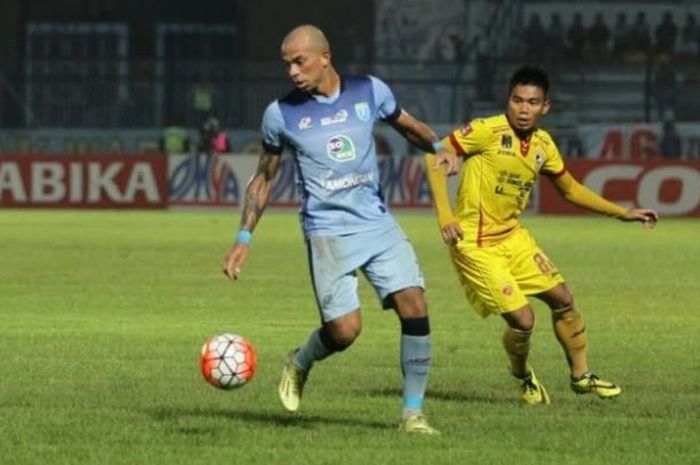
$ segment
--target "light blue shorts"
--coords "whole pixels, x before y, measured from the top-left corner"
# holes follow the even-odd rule
[[[388,228],[343,236],[312,236],[307,241],[310,271],[316,298],[323,322],[328,322],[338,318],[360,307],[358,294],[357,269],[361,270],[373,287],[385,309],[395,307],[391,294],[412,287],[424,288],[424,279],[413,248],[408,238],[398,225],[392,225]]]

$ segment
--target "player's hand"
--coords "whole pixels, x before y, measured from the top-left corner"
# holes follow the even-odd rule
[[[461,227],[458,222],[452,222],[440,227],[442,237],[445,244],[450,245],[454,245],[463,239],[463,232]]]
[[[250,247],[249,245],[241,243],[235,243],[230,249],[224,259],[223,266],[223,272],[230,280],[237,280],[242,271],[243,266],[246,260]]]
[[[649,229],[654,228],[658,221],[659,217],[657,212],[651,209],[641,208],[635,208],[627,211],[620,219],[627,222],[636,221],[642,222],[645,228]]]
[[[446,148],[441,148],[435,155],[435,161],[433,165],[433,169],[435,170],[439,169],[441,165],[445,164],[445,174],[448,176],[452,176],[458,173],[460,168],[460,162],[459,158],[456,153]]]

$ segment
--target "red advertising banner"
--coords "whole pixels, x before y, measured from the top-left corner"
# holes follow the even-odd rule
[[[567,168],[577,180],[593,191],[608,199],[628,208],[641,206],[654,209],[662,216],[700,216],[700,162],[673,162],[663,161],[629,162],[622,163],[611,161],[587,160],[573,160],[567,162]],[[571,214],[584,213],[584,210],[568,202],[559,195],[551,183],[544,176],[540,185],[540,197],[539,212],[546,214]]]
[[[0,207],[124,208],[165,208],[167,204],[167,160],[164,154],[144,155],[0,155]]]

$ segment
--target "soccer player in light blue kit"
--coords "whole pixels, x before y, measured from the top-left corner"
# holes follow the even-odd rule
[[[423,277],[411,244],[388,210],[379,185],[379,173],[372,131],[376,121],[386,121],[417,147],[431,152],[438,151],[436,166],[443,163],[450,168],[455,161],[440,147],[432,130],[400,108],[388,86],[377,78],[369,76],[340,76],[332,65],[329,45],[323,33],[315,26],[303,25],[292,30],[281,43],[281,56],[297,89],[266,107],[262,125],[264,151],[257,169],[247,188],[239,231],[223,265],[225,274],[233,280],[238,277],[248,254],[253,231],[267,203],[284,146],[291,148],[298,170],[298,178],[302,194],[301,221],[306,240],[312,282],[322,321],[321,327],[313,331],[306,343],[288,355],[279,387],[280,400],[287,410],[296,411],[299,407],[303,388],[312,364],[350,346],[360,333],[361,322],[356,273],[359,268],[376,291],[384,308],[394,308],[401,322],[401,368],[404,376],[402,417],[399,426],[402,431],[429,434],[437,433],[421,412],[431,360],[431,340]]]

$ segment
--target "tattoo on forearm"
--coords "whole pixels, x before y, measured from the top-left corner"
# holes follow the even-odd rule
[[[267,204],[271,187],[279,164],[279,156],[264,154],[259,161],[256,173],[250,182],[246,190],[244,205],[240,225],[242,229],[253,230],[264,210]]]

